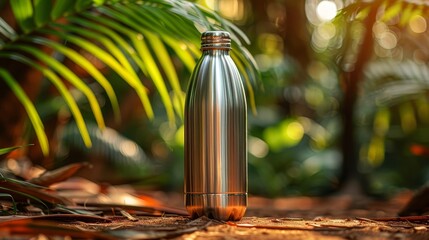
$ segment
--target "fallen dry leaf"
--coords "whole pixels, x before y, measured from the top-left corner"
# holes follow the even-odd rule
[[[9,239],[12,235],[14,238],[12,239],[21,239],[16,235],[26,235],[28,240],[32,237],[37,236],[41,234],[53,236],[67,236],[73,239],[118,239],[116,238],[100,232],[92,231],[84,231],[80,229],[67,226],[56,222],[39,219],[38,218],[36,222],[34,219],[25,218],[23,219],[18,219],[6,221],[0,223],[0,238],[5,239]]]
[[[68,205],[75,205],[72,201],[57,195],[57,193],[51,190],[44,188],[38,186],[33,184],[15,180],[4,178],[0,180],[0,188],[2,192],[12,195],[15,201],[30,199],[46,203]]]
[[[55,183],[61,182],[68,179],[69,178],[76,174],[77,171],[85,167],[91,166],[89,165],[91,164],[84,162],[82,163],[76,163],[70,164],[60,168],[53,170],[44,172],[43,174],[36,178],[30,179],[29,182],[42,186],[49,186]]]
[[[45,221],[68,222],[73,222],[77,221],[89,223],[108,223],[112,221],[107,218],[102,217],[93,215],[73,214],[53,214],[49,215],[27,216],[19,215],[9,216],[0,218],[0,227],[8,226],[12,222],[13,225],[18,223],[22,224],[26,224],[37,221]]]
[[[174,208],[170,207],[162,206],[139,206],[123,204],[105,203],[81,203],[80,205],[87,207],[91,207],[110,208],[113,210],[118,209],[126,210],[130,212],[143,212],[148,213],[153,216],[162,216],[166,214],[173,214],[181,216],[187,216],[189,215],[187,211],[183,209]]]

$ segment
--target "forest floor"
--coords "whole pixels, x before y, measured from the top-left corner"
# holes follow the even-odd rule
[[[397,217],[398,213],[405,209],[402,213],[412,212],[417,209],[427,211],[428,204],[429,188],[416,194],[410,191],[404,191],[388,199],[375,199],[362,194],[358,184],[350,184],[341,191],[333,195],[317,197],[307,197],[301,196],[276,198],[272,199],[249,195],[249,204],[245,217],[237,222],[222,222],[206,218],[190,219],[183,206],[183,194],[141,189],[134,185],[123,185],[119,186],[96,183],[81,177],[69,177],[85,165],[79,164],[72,164],[62,168],[46,172],[28,180],[21,179],[0,174],[0,239],[22,240],[27,239],[39,240],[99,239],[204,239],[321,239],[429,239],[429,215]],[[413,199],[413,195],[423,197]]]
[[[323,197],[295,197],[271,199],[257,198],[250,198],[250,206],[245,218],[236,223],[216,224],[207,227],[205,231],[197,231],[191,234],[183,235],[179,239],[429,239],[429,220],[428,216],[396,218],[397,212],[405,205],[412,195],[410,192],[404,192],[388,200],[377,200],[361,196],[356,198],[346,195]]]
[[[174,193],[153,192],[148,194],[148,199],[156,199],[157,203],[151,203],[154,208],[163,211],[143,211],[137,207],[133,207],[129,205],[88,205],[84,207],[99,216],[75,215],[67,214],[33,215],[29,218],[17,215],[0,217],[0,239],[140,239],[296,239],[429,239],[429,216],[396,217],[397,212],[407,203],[412,196],[411,192],[405,191],[389,199],[374,199],[363,196],[358,197],[344,194],[322,197],[289,197],[270,199],[253,196],[249,197],[249,206],[245,216],[240,222],[221,222],[203,217],[193,220],[186,216],[182,206],[182,194]]]

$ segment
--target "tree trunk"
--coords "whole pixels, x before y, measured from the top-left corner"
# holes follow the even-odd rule
[[[355,131],[356,125],[355,127],[354,117],[359,87],[363,79],[364,68],[370,59],[373,53],[373,44],[372,27],[376,20],[377,12],[379,8],[379,3],[377,0],[371,7],[370,11],[364,22],[366,30],[364,34],[363,39],[353,70],[341,73],[341,78],[344,95],[341,107],[341,114],[343,126],[341,145],[341,150],[343,155],[342,170],[339,181],[340,187],[345,187],[351,181],[355,181],[359,178],[358,173],[358,163],[359,161],[357,144]]]

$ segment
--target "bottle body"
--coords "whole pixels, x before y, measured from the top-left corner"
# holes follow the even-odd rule
[[[244,214],[247,206],[247,109],[244,89],[238,71],[229,54],[229,49],[203,49],[203,54],[192,75],[186,98],[185,109],[185,202],[188,211],[193,218],[204,216],[221,220],[240,220]]]

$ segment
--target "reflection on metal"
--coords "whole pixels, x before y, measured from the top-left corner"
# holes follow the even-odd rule
[[[229,55],[230,45],[230,37],[227,32],[219,31],[209,31],[202,34],[202,47],[203,55],[196,67],[192,76],[187,95],[185,107],[185,203],[190,215],[194,218],[205,216],[221,220],[240,220],[244,214],[247,204],[247,110],[244,89],[237,68]]]

